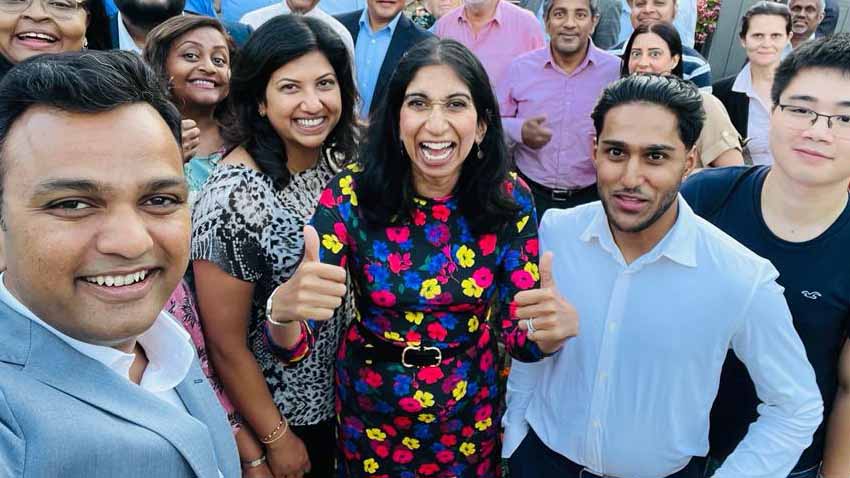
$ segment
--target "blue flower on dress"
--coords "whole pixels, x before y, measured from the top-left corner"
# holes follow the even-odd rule
[[[410,289],[419,290],[422,282],[422,279],[420,275],[414,271],[406,271],[403,275],[404,287]]]
[[[411,377],[407,375],[396,375],[394,381],[393,385],[393,389],[394,393],[398,396],[404,396],[409,394],[412,381]]]
[[[418,423],[413,426],[413,436],[421,440],[428,440],[431,436],[430,427],[426,424],[422,423]]]
[[[385,262],[389,253],[389,249],[387,245],[384,241],[377,241],[377,240],[373,242],[373,253],[375,257]]]
[[[348,221],[351,215],[351,206],[348,201],[344,201],[343,203],[338,205],[337,208],[341,217],[344,221]]]
[[[439,318],[439,321],[443,327],[449,330],[454,329],[457,323],[457,318],[452,314],[448,314]]]

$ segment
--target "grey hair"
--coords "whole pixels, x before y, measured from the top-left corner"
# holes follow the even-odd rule
[[[826,0],[817,0],[820,14],[824,14],[825,12],[825,4]],[[790,4],[792,0],[786,0],[786,2],[779,2],[782,3],[786,3],[790,10]]]
[[[589,4],[592,17],[599,17],[599,0],[587,0]],[[544,20],[548,18],[551,9],[554,2],[554,0],[544,0],[543,7],[543,16]]]

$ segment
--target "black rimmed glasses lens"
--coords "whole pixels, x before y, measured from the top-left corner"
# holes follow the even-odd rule
[[[824,118],[829,129],[837,136],[844,138],[850,138],[850,113],[846,114],[827,115],[819,113],[806,107],[787,104],[779,104],[778,106],[787,119],[790,126],[796,129],[806,129],[815,125],[819,118]]]

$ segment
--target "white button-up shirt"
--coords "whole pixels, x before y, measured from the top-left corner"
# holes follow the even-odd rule
[[[749,98],[747,132],[748,141],[747,145],[754,165],[773,165],[773,158],[769,143],[770,119],[771,106],[764,103],[755,91],[752,82],[751,64],[747,63],[738,74],[732,87],[732,91],[746,94]]]
[[[561,294],[577,308],[581,332],[553,356],[534,364],[514,362],[508,382],[508,410],[504,418],[506,429],[503,457],[511,456],[530,426],[549,448],[596,473],[631,478],[661,478],[682,469],[693,456],[707,455],[709,412],[717,392],[721,369],[730,346],[747,366],[762,402],[758,421],[714,478],[785,477],[809,443],[822,417],[822,404],[814,374],[792,322],[774,267],[701,218],[679,197],[679,215],[673,227],[652,250],[628,265],[614,241],[602,206],[597,202],[567,210],[548,210],[540,225],[540,247],[554,252],[554,276]]]

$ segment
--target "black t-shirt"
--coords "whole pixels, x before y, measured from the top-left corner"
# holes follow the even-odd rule
[[[784,294],[793,317],[794,325],[801,338],[816,375],[817,381],[825,405],[824,418],[829,416],[837,388],[838,363],[840,352],[846,340],[850,323],[850,204],[821,236],[809,241],[794,244],[776,237],[765,224],[761,208],[761,190],[770,167],[758,166],[748,171],[746,167],[708,169],[692,176],[684,183],[681,192],[694,211],[759,255],[771,261],[780,273],[777,282],[785,288]],[[722,371],[720,388],[711,413],[710,430],[711,456],[724,460],[745,436],[749,425],[757,418],[756,406],[760,403],[745,367],[730,350]],[[816,432],[813,443],[803,454],[795,469],[802,470],[816,466],[822,459],[825,437],[826,418]]]

